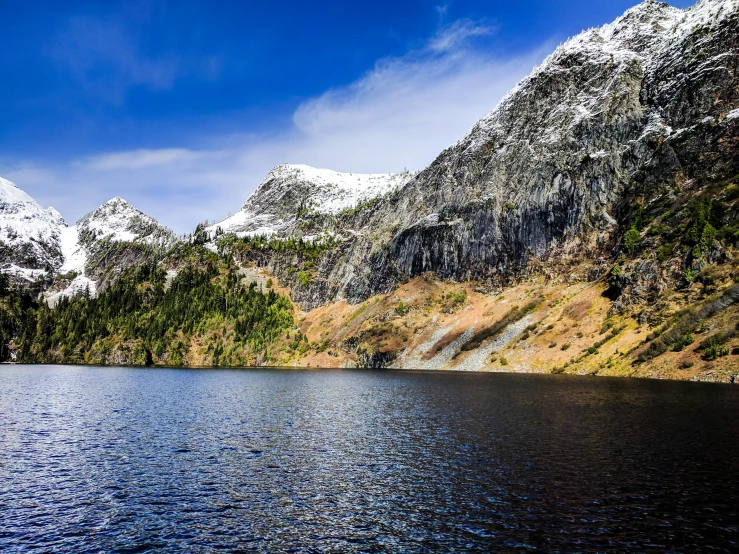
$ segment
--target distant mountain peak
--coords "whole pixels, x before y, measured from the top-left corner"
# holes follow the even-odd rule
[[[218,228],[228,233],[271,235],[290,234],[302,214],[312,213],[328,216],[335,216],[346,210],[351,210],[359,205],[388,194],[397,190],[414,176],[414,172],[405,171],[397,173],[373,174],[334,171],[302,164],[281,164],[272,169],[236,214],[209,228],[210,232]]]

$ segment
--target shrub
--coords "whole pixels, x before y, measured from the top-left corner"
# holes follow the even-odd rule
[[[565,351],[569,349],[571,345],[570,343],[566,343],[562,345],[560,349],[563,351]]]
[[[728,347],[723,345],[712,344],[704,350],[703,357],[706,360],[710,361],[715,360],[719,357],[727,356],[729,353]]]
[[[506,366],[510,363],[508,361],[505,357],[501,357],[500,360],[500,362],[502,366]]]
[[[395,309],[395,310],[397,314],[402,315],[406,313],[406,309],[401,299]]]
[[[661,262],[667,261],[673,257],[674,253],[675,243],[667,243],[658,247],[656,253],[657,260]]]
[[[298,282],[303,286],[307,286],[311,281],[312,279],[311,274],[305,271],[300,271],[297,275]]]
[[[632,226],[624,235],[623,243],[624,249],[627,253],[632,254],[641,240],[641,236],[639,232],[636,228]]]
[[[694,342],[694,339],[692,333],[687,333],[684,335],[673,344],[672,349],[677,352],[682,351],[686,347]]]

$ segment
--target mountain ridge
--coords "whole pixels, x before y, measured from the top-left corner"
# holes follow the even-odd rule
[[[67,297],[87,291],[92,295],[96,293],[101,274],[100,268],[93,269],[93,276],[87,275],[90,258],[100,250],[102,244],[115,243],[142,243],[165,248],[175,243],[177,238],[174,233],[118,196],[114,197],[81,218],[73,226],[68,226],[61,214],[53,208],[44,209],[31,196],[7,179],[0,178],[0,215],[4,264],[0,271],[11,275],[21,283],[32,285],[39,279],[43,279],[43,297],[53,305],[62,297]]]

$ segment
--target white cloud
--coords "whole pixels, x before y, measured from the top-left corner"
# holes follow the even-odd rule
[[[302,103],[295,111],[292,124],[269,135],[209,138],[218,148],[197,149],[173,148],[105,153],[59,165],[29,164],[23,167],[7,168],[1,172],[46,205],[54,205],[71,222],[117,194],[181,233],[189,232],[200,219],[221,219],[230,211],[236,211],[272,167],[281,163],[300,163],[352,172],[386,172],[424,168],[446,147],[462,137],[475,121],[489,112],[509,89],[549,52],[549,45],[511,59],[501,60],[468,45],[467,39],[492,32],[490,28],[463,21],[442,28],[424,47],[401,57],[379,60],[372,69],[348,86],[333,89]]]

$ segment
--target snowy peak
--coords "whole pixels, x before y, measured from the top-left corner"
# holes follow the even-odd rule
[[[74,226],[61,230],[60,241],[64,262],[58,271],[67,281],[62,288],[46,295],[48,303],[53,304],[61,297],[74,295],[87,290],[94,295],[97,290],[101,267],[90,267],[90,260],[95,258],[96,253],[105,249],[108,242],[139,243],[167,248],[178,240],[173,232],[120,197],[115,197],[80,219]]]
[[[282,201],[294,193],[296,188],[306,188],[309,196],[304,199],[304,209],[312,209],[320,213],[337,214],[342,210],[354,207],[357,203],[381,196],[397,189],[410,177],[410,173],[371,174],[345,173],[298,164],[284,164],[273,168],[251,197],[247,201],[242,209],[248,209],[260,205],[266,200],[273,204],[277,201]]]
[[[115,197],[102,205],[79,220],[76,225],[80,232],[85,233],[91,240],[108,240],[122,242],[132,242],[149,238],[174,238],[174,234],[168,229],[162,226],[155,220],[120,197]]]
[[[257,234],[279,234],[289,231],[301,214],[309,212],[315,214],[335,216],[360,204],[395,191],[415,175],[410,172],[378,174],[345,173],[298,164],[285,164],[274,167],[249,198],[238,213],[213,226],[208,230],[213,231],[218,228],[228,233]]]
[[[60,247],[60,231],[66,225],[60,214],[52,208],[45,209],[30,196],[7,179],[0,178],[0,270],[31,282],[46,272],[46,268],[56,268],[62,263]]]
[[[61,227],[66,227],[66,223],[62,215],[53,207],[49,207],[46,211],[57,224]]]
[[[641,53],[652,50],[659,45],[662,39],[662,34],[673,25],[682,12],[681,10],[670,6],[666,3],[653,0],[647,0],[627,11],[613,22],[591,32],[590,35],[599,37],[604,42],[609,43],[613,48],[628,50]],[[587,32],[580,36],[588,36]]]
[[[96,284],[86,273],[91,254],[100,248],[102,242],[136,242],[166,248],[178,240],[173,232],[120,197],[113,198],[79,220],[76,225],[68,228],[60,213],[52,207],[45,209],[30,196],[7,179],[0,178],[0,270],[26,281],[34,281],[39,277],[53,273],[64,276],[72,281],[63,291],[58,292],[55,296],[72,294],[88,288],[94,293]]]
[[[501,144],[511,144],[521,139],[537,151],[571,145],[579,129],[596,124],[616,125],[622,122],[613,116],[617,113],[638,120],[645,117],[642,85],[645,75],[671,81],[660,85],[661,92],[675,94],[684,86],[676,76],[686,57],[704,64],[696,67],[696,78],[711,69],[719,72],[725,65],[725,53],[714,33],[730,28],[726,21],[739,17],[739,0],[704,0],[689,8],[678,9],[654,0],[646,0],[626,12],[612,23],[585,31],[563,43],[511,91],[457,143],[452,148],[474,149],[492,139]],[[655,125],[664,127],[684,121],[662,123],[663,114],[654,112]],[[715,60],[710,60],[706,45],[718,50]],[[596,152],[604,150],[605,145],[598,145]],[[658,71],[663,73],[657,77],[650,75]]]

